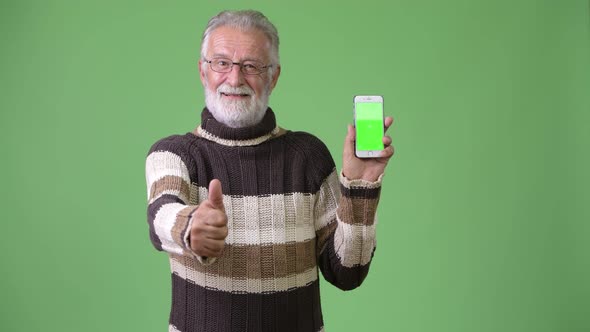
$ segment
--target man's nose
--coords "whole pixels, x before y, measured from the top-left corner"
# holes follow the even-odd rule
[[[235,64],[235,62],[232,66],[231,70],[227,75],[227,82],[232,86],[239,86],[243,84],[244,84],[244,75],[241,70],[241,64]]]

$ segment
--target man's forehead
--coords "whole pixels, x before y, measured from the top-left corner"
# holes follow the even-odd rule
[[[226,55],[232,55],[239,52],[242,56],[245,53],[250,56],[267,57],[270,51],[270,42],[266,36],[262,31],[254,29],[244,30],[232,27],[222,26],[212,31],[208,40],[209,52],[210,53],[220,54],[231,53]]]

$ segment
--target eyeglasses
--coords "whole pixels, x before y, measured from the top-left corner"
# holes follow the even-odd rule
[[[234,65],[238,65],[242,73],[246,75],[256,75],[260,74],[272,66],[273,65],[265,65],[261,62],[253,60],[248,60],[241,62],[234,62],[228,59],[222,58],[215,58],[211,60],[204,59],[205,63],[209,63],[211,69],[216,72],[223,73],[227,73],[231,72]]]

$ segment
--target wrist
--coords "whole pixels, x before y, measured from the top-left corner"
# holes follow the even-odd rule
[[[349,188],[377,188],[381,186],[382,180],[384,173],[374,176],[371,175],[367,176],[361,176],[358,178],[350,177],[342,171],[340,174],[340,181],[344,187]]]

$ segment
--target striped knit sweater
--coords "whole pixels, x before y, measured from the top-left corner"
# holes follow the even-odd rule
[[[360,180],[350,181],[336,171],[332,157],[324,144],[309,133],[286,131],[277,126],[272,109],[268,110],[261,124],[250,128],[229,128],[216,121],[206,108],[202,113],[202,124],[192,133],[167,137],[155,143],[150,150],[146,160],[146,177],[148,193],[148,219],[150,239],[155,248],[168,253],[172,272],[172,305],[169,321],[169,331],[195,332],[232,331],[318,332],[324,330],[320,301],[318,269],[328,282],[346,291],[360,285],[367,274],[375,247],[375,213],[380,192],[381,179],[373,183]],[[221,257],[215,259],[200,257],[191,251],[188,238],[191,225],[191,216],[208,194],[208,184],[213,178],[221,181],[229,231]]]

